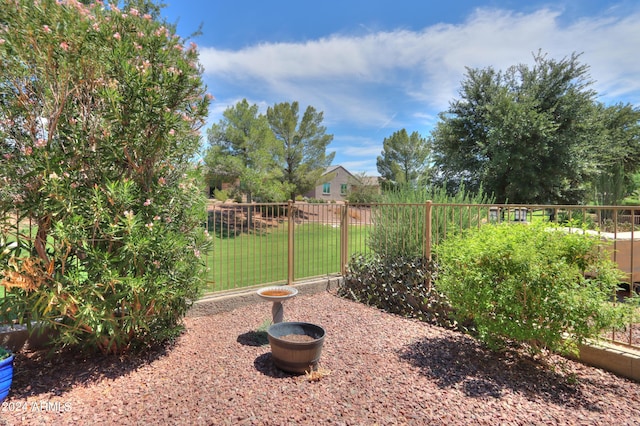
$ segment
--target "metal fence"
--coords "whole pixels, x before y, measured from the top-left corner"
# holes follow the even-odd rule
[[[426,258],[431,256],[432,246],[448,236],[470,227],[478,227],[487,223],[551,222],[563,225],[570,231],[584,229],[612,242],[612,258],[627,275],[627,287],[632,287],[640,281],[640,240],[640,231],[633,225],[640,222],[640,212],[617,206],[499,205],[441,204],[429,202],[418,204],[351,204],[323,203],[315,204],[290,202],[285,204],[259,204],[213,203],[208,206],[207,228],[214,241],[214,248],[207,258],[207,287],[210,292],[264,284],[288,283],[307,278],[344,273],[350,255],[357,252],[369,252],[372,241],[379,251],[400,252],[418,249]]]
[[[345,273],[349,259],[354,253],[369,253],[374,244],[378,252],[397,253],[412,252],[430,259],[433,247],[448,236],[470,227],[478,227],[488,223],[513,223],[554,222],[571,231],[589,232],[611,242],[610,257],[627,276],[623,285],[628,295],[637,291],[640,280],[640,227],[640,209],[615,206],[500,205],[440,204],[427,201],[420,204],[378,204],[302,203],[264,204],[212,203],[207,206],[206,227],[213,240],[213,248],[206,256],[206,291],[213,292],[274,284],[289,284],[310,278],[338,276]],[[636,328],[629,324],[628,329],[609,335],[612,340],[640,348],[640,337]],[[19,225],[23,232],[33,236],[36,224],[23,220]],[[18,232],[17,214],[14,225],[8,227]],[[0,297],[4,297],[4,289],[0,287]]]
[[[611,242],[610,256],[626,275],[626,281],[621,284],[629,295],[636,290],[640,279],[640,231],[633,225],[639,223],[640,211],[618,206],[496,205],[442,204],[427,202],[420,204],[353,204],[323,203],[315,204],[290,202],[285,204],[254,204],[220,203],[208,205],[207,228],[214,241],[214,248],[207,258],[207,290],[212,292],[272,284],[289,284],[303,279],[344,275],[350,256],[355,253],[369,253],[373,244],[378,252],[399,253],[406,252],[419,253],[430,259],[433,246],[448,236],[470,227],[478,227],[488,223],[515,223],[552,222],[563,226],[570,232],[589,232]],[[640,339],[633,325],[610,335],[610,340],[638,347]]]

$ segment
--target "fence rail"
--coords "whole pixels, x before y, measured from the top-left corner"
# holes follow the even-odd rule
[[[586,230],[612,242],[611,258],[626,275],[625,287],[628,294],[634,293],[640,284],[640,229],[636,229],[640,221],[640,216],[636,210],[619,206],[501,205],[439,204],[428,201],[420,204],[346,204],[274,203],[262,204],[212,203],[207,206],[207,218],[205,226],[214,241],[213,248],[206,256],[206,291],[213,292],[274,284],[290,284],[303,279],[344,275],[350,256],[356,253],[370,253],[372,245],[379,251],[391,253],[411,252],[430,258],[434,246],[450,235],[458,233],[464,228],[479,227],[488,223],[512,223],[551,222],[561,224],[571,230]],[[629,325],[628,329],[610,336],[611,340],[640,348],[640,336],[635,326]],[[27,220],[18,221],[21,216],[17,215],[2,234],[21,231],[31,236],[36,232],[35,225]],[[0,288],[0,297],[4,297],[4,288]]]
[[[430,258],[433,247],[449,235],[456,234],[465,228],[478,227],[488,223],[521,223],[544,222],[561,224],[570,230],[586,230],[612,242],[611,257],[626,274],[625,290],[631,295],[640,282],[640,232],[633,224],[640,224],[640,216],[628,208],[617,206],[524,205],[497,205],[441,204],[429,202],[419,204],[315,204],[290,202],[285,204],[253,204],[221,203],[209,205],[207,227],[214,240],[214,248],[207,258],[207,290],[211,292],[271,284],[288,284],[313,277],[336,276],[345,273],[350,256],[355,253],[369,253],[373,242],[377,249],[391,253],[409,251]],[[611,335],[610,340],[640,348],[640,337],[630,324],[628,329]]]
[[[377,248],[391,252],[418,248],[425,257],[431,257],[432,247],[450,234],[458,233],[461,229],[480,226],[487,223],[546,221],[565,225],[570,229],[587,229],[614,243],[612,258],[628,276],[628,284],[640,283],[640,240],[640,232],[633,224],[640,224],[640,215],[625,207],[615,206],[525,205],[497,205],[443,204],[428,202],[420,204],[315,204],[290,202],[281,204],[261,204],[213,203],[208,206],[207,228],[214,241],[214,249],[207,259],[208,272],[207,279],[209,292],[269,283],[288,283],[307,278],[345,273],[350,254],[370,251],[370,243],[374,241]],[[377,228],[383,228],[385,232],[372,232]]]

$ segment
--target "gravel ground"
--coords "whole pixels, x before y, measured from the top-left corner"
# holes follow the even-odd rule
[[[49,361],[42,361],[37,354],[21,354],[16,357],[14,385],[9,398],[1,405],[0,424],[14,425],[163,424],[190,425],[314,425],[319,424],[344,425],[465,425],[469,424],[504,425],[556,424],[579,425],[631,425],[640,423],[640,385],[601,370],[558,358],[550,359],[556,368],[552,369],[513,354],[495,354],[484,349],[471,339],[460,334],[389,314],[327,293],[301,296],[285,301],[285,320],[312,322],[323,326],[327,332],[319,369],[327,374],[316,382],[282,372],[273,366],[269,345],[263,345],[265,335],[257,330],[271,319],[271,303],[256,299],[256,304],[213,316],[185,318],[186,330],[173,346],[151,352],[142,359],[130,357],[85,360],[76,354],[66,354]]]

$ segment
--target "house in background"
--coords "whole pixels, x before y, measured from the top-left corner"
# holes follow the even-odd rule
[[[303,196],[314,199],[328,201],[345,201],[348,194],[352,186],[359,184],[359,178],[355,176],[342,166],[338,165],[328,167],[322,176],[320,184]],[[362,182],[363,185],[370,185],[379,186],[377,177],[366,177],[367,182]]]

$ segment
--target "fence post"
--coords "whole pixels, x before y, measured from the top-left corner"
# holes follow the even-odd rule
[[[346,202],[341,210],[340,225],[340,267],[341,275],[343,276],[347,273],[346,269],[348,261],[348,207],[349,209],[348,202]]]
[[[432,258],[432,200],[427,200],[425,204],[424,245],[424,255],[426,260],[430,265]],[[431,278],[431,271],[429,271],[426,284],[428,291],[431,291],[431,287],[432,283]]]
[[[295,232],[294,222],[293,201],[288,199],[287,208],[288,230],[288,256],[287,260],[288,264],[287,279],[287,285],[292,285],[294,280],[294,230]]]
[[[634,280],[634,276],[633,272],[635,271],[635,267],[634,262],[635,258],[634,254],[635,240],[634,234],[635,228],[635,210],[632,206],[631,211],[631,232],[630,255],[630,263],[629,268],[631,272],[630,274],[629,287],[629,297],[632,297],[634,295],[635,285]],[[632,341],[633,330],[630,330],[629,337],[630,341]]]
[[[425,218],[424,241],[424,254],[426,259],[430,261],[432,258],[432,201],[428,200],[425,204]]]

